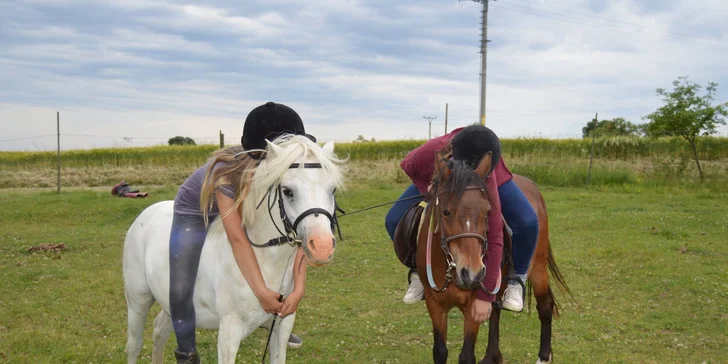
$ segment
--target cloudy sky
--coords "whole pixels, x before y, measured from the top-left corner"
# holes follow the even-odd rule
[[[221,129],[230,141],[239,139],[244,119],[250,109],[269,100],[285,103],[299,111],[309,131],[324,140],[352,140],[358,135],[380,139],[424,138],[429,134],[425,115],[436,116],[432,134],[442,134],[447,102],[451,127],[466,125],[479,120],[479,4],[454,0],[268,0],[264,1],[64,0],[1,0],[0,5],[0,150],[52,150],[55,144],[55,111],[61,111],[62,148],[159,144],[178,134],[212,142]],[[718,100],[728,101],[728,2],[721,0],[627,0],[501,0],[490,4],[489,24],[487,125],[503,136],[575,136],[596,111],[601,118],[624,117],[636,123],[661,104],[654,89],[669,86],[676,77],[688,74],[696,83],[720,82]]]

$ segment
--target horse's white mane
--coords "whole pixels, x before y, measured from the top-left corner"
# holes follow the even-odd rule
[[[346,161],[331,154],[324,152],[320,146],[305,136],[295,135],[287,135],[276,139],[273,143],[276,147],[269,145],[266,149],[266,156],[256,168],[250,184],[250,190],[243,203],[243,211],[244,223],[247,225],[254,224],[257,212],[256,206],[264,198],[270,187],[279,185],[284,174],[293,163],[306,161],[321,164],[321,170],[328,174],[327,178],[333,182],[338,187],[343,187],[342,164]],[[267,209],[267,197],[260,209]],[[303,169],[303,163],[298,167]],[[307,159],[312,156],[312,160]]]

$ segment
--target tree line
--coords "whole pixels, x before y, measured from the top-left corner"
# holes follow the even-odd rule
[[[701,180],[705,177],[698,157],[699,141],[699,136],[707,136],[716,134],[719,125],[726,125],[725,119],[728,115],[728,102],[722,103],[715,103],[715,95],[719,84],[712,82],[704,87],[692,81],[686,76],[682,76],[673,81],[671,91],[660,87],[656,91],[657,95],[661,97],[664,104],[654,112],[642,117],[646,122],[639,125],[633,123],[622,118],[616,118],[608,120],[590,120],[582,130],[583,137],[592,137],[601,135],[618,136],[663,137],[667,136],[681,138],[690,144],[693,159],[699,172]]]

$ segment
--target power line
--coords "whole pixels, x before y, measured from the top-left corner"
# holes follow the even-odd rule
[[[10,139],[0,140],[0,142],[6,142],[31,139],[41,138],[45,137],[56,136],[56,134],[49,134],[47,135],[42,135],[25,137],[17,138]]]
[[[117,135],[115,136],[105,135],[83,134],[60,134],[63,136],[85,137],[106,138],[132,139],[140,139],[161,140],[165,140],[170,139],[167,137],[154,137],[132,136]],[[215,139],[219,136],[210,136],[208,137],[190,137],[193,139]]]
[[[724,45],[724,44],[713,39],[702,37],[698,37],[684,33],[680,33],[671,31],[662,31],[649,29],[649,28],[642,25],[617,20],[613,20],[600,17],[595,17],[594,14],[590,14],[582,12],[573,11],[573,10],[548,4],[538,4],[525,0],[509,0],[512,2],[519,2],[526,5],[521,6],[534,6],[548,9],[549,8],[577,15],[585,18],[590,21],[596,20],[600,20],[606,23],[615,23],[642,29],[645,31],[650,31],[657,34],[669,34],[688,39],[685,40],[700,40],[715,43],[719,45]],[[535,10],[539,8],[531,8]]]
[[[129,140],[133,139],[154,140],[168,140],[168,137],[153,137],[133,136],[115,135],[117,136],[105,135],[85,134],[65,133],[61,133],[60,136],[73,137],[105,138],[124,139]],[[40,135],[8,139],[0,140],[0,143],[7,142],[42,138],[54,136],[58,136],[55,134],[49,134],[45,135]],[[211,139],[215,139],[219,136],[208,136],[206,137],[190,137],[193,139],[204,140]]]
[[[562,21],[578,25],[599,29],[617,31],[629,34],[648,34],[644,32],[638,32],[611,25],[600,23],[588,23],[581,19],[571,18],[560,13],[547,10],[534,8],[518,4],[509,4],[506,6],[502,5],[498,7],[508,10],[517,12],[528,15]],[[689,41],[692,39],[679,38],[665,34],[665,32],[652,34],[653,35],[662,39],[683,42]],[[714,41],[710,41],[715,45],[720,45],[725,46],[726,44]]]

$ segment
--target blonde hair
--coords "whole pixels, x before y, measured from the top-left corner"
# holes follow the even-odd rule
[[[200,196],[200,207],[202,212],[205,225],[208,226],[209,222],[209,218],[208,214],[212,209],[216,202],[215,191],[222,186],[227,185],[233,186],[237,192],[236,193],[233,206],[230,211],[220,212],[223,218],[235,211],[239,211],[242,205],[244,199],[248,192],[249,181],[253,174],[255,169],[255,165],[258,161],[250,156],[249,153],[256,152],[262,152],[258,150],[245,152],[241,146],[237,146],[216,151],[211,158],[203,179]],[[213,171],[214,166],[220,162],[225,163]]]
[[[275,147],[268,146],[263,154],[263,158],[256,160],[247,154],[264,152],[260,150],[244,151],[240,146],[224,149],[216,152],[211,159],[205,175],[201,191],[200,204],[206,226],[208,222],[208,212],[213,208],[215,190],[224,185],[231,185],[236,188],[236,193],[233,207],[230,211],[220,212],[223,218],[233,212],[237,211],[242,214],[243,220],[248,225],[254,223],[258,204],[266,195],[271,187],[278,186],[282,177],[292,164],[301,158],[312,157],[330,177],[338,188],[343,188],[343,164],[346,160],[324,152],[318,145],[307,137],[299,135],[285,135],[278,138],[273,143]],[[213,171],[213,167],[220,162],[226,163]],[[303,163],[298,168],[304,168]]]

